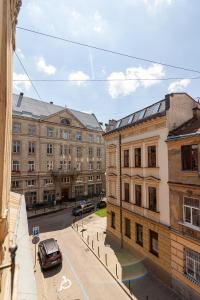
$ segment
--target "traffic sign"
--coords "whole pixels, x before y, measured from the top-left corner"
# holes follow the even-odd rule
[[[32,233],[33,231],[33,236],[39,236],[40,232],[39,226],[35,226],[34,228],[33,226]]]

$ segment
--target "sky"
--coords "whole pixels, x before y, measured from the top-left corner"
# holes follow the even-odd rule
[[[199,85],[200,79],[190,79],[200,76],[200,74],[168,67],[158,64],[121,56],[53,39],[17,29],[17,43],[16,52],[26,69],[31,79],[42,80],[64,79],[64,82],[34,82],[41,99],[45,101],[52,101],[56,104],[78,110],[95,114],[100,122],[106,122],[110,119],[118,119],[164,98],[166,94],[173,92],[186,92],[196,99],[200,94]],[[200,50],[200,28],[199,24],[200,14],[200,0],[79,0],[23,0],[18,20],[18,26],[60,37],[70,40],[154,61],[196,70],[200,70],[200,62],[199,58]],[[20,80],[13,83],[14,92],[18,93],[23,92],[26,97],[39,98],[29,81],[19,81],[28,79],[15,55],[14,62],[13,79]],[[101,82],[91,82],[87,79],[103,79],[108,80]],[[169,80],[161,80],[159,79],[176,78]],[[117,81],[112,79],[121,79]]]

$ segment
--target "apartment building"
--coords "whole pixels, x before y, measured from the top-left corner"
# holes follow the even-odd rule
[[[158,274],[158,276],[170,284],[171,280],[170,213],[169,198],[168,175],[168,150],[166,141],[170,131],[180,126],[185,122],[192,118],[192,109],[198,106],[198,103],[188,95],[184,93],[167,94],[164,99],[150,106],[129,115],[117,121],[111,120],[107,126],[105,135],[106,147],[106,176],[108,207],[108,218],[107,227],[108,235],[115,238],[120,242],[122,247],[127,247],[131,250],[138,251],[144,258],[144,263]]]
[[[169,171],[170,212],[171,234],[171,253],[172,281],[173,287],[179,291],[185,299],[200,299],[200,110],[196,108],[193,110],[194,116],[180,127],[170,133],[168,139]]]
[[[20,95],[13,95],[13,120],[12,143],[12,190],[24,194],[27,206],[31,206],[35,203],[42,202],[52,202],[56,200],[68,200],[75,197],[99,195],[103,191],[105,191],[105,149],[104,140],[102,136],[103,131],[94,114],[90,114],[77,111],[51,103],[36,100],[26,97],[21,93]]]

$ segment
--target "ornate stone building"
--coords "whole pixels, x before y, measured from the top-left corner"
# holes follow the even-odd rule
[[[26,97],[22,94],[13,96],[13,128],[12,151],[12,190],[24,194],[27,206],[31,206],[36,202],[52,202],[55,200],[68,200],[75,197],[99,195],[103,191],[105,191],[105,145],[102,136],[103,131],[94,114],[89,114],[77,111],[50,103],[36,100]]]
[[[12,64],[13,50],[15,50],[15,31],[18,13],[21,5],[21,0],[0,0],[0,125],[0,212],[0,299],[18,299],[20,291],[20,298],[31,294],[31,299],[34,300],[37,298],[34,278],[31,252],[28,251],[29,247],[29,240],[25,204],[24,199],[22,195],[10,192],[11,174],[11,148],[12,112]],[[26,274],[29,274],[28,279]],[[29,289],[31,285],[31,290]]]
[[[171,132],[168,138],[169,172],[170,212],[171,234],[171,255],[172,279],[173,287],[179,291],[185,299],[200,299],[200,110],[195,107],[193,119],[192,118],[177,129]]]
[[[117,121],[112,120],[107,126],[107,131],[105,135],[106,147],[106,175],[108,207],[108,213],[107,228],[108,236],[115,238],[120,242],[122,247],[126,247],[137,252],[141,255],[146,266],[152,268],[159,277],[169,284],[171,284],[171,280],[170,213],[169,198],[168,175],[168,150],[166,141],[170,131],[178,127],[188,120],[192,118],[192,108],[199,106],[190,96],[184,93],[177,93],[166,95],[164,99],[150,106]]]

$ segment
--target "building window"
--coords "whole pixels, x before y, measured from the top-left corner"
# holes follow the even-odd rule
[[[94,136],[91,134],[89,134],[88,137],[88,141],[91,143],[95,142],[94,141]]]
[[[84,192],[83,186],[81,185],[79,186],[75,186],[75,197],[83,196]]]
[[[130,219],[126,218],[125,219],[125,235],[126,237],[131,238],[131,223]]]
[[[28,180],[26,181],[27,187],[30,187],[35,186],[35,180],[31,179],[32,180]]]
[[[82,156],[82,148],[80,147],[78,147],[76,148],[77,158],[81,158]]]
[[[101,162],[97,162],[97,170],[100,170],[101,168]]]
[[[182,169],[185,170],[197,171],[198,169],[198,146],[196,145],[185,145],[181,147],[181,155],[182,165]]]
[[[194,251],[190,249],[186,249],[185,252],[185,271],[186,275],[187,275],[193,280],[197,283],[200,284],[200,253]]]
[[[21,131],[21,124],[19,123],[13,123],[13,133],[20,133]]]
[[[20,188],[20,181],[12,181],[12,184],[11,182],[12,189],[15,189]]]
[[[12,163],[12,172],[19,172],[20,170],[20,165],[19,161],[13,160]]]
[[[135,203],[136,205],[141,207],[142,205],[142,196],[141,185],[135,185]]]
[[[62,130],[61,128],[60,133],[60,137],[67,140],[70,138],[69,132],[65,130]]]
[[[96,195],[100,195],[102,191],[102,184],[96,184]]]
[[[89,162],[89,170],[93,170],[93,162]]]
[[[88,196],[93,197],[95,193],[95,186],[93,184],[89,184],[91,185],[88,185]]]
[[[135,156],[135,167],[141,167],[141,148],[135,148],[135,152],[134,150]]]
[[[53,145],[51,144],[47,144],[47,154],[53,154]]]
[[[71,154],[69,153],[70,151],[69,152],[70,148],[67,148],[67,145],[66,145],[60,145],[60,155],[64,155]]]
[[[124,167],[129,167],[129,150],[124,150]]]
[[[47,136],[49,137],[53,137],[53,128],[47,127]]]
[[[66,161],[60,161],[60,169],[62,170],[66,170],[67,168]]]
[[[158,257],[159,256],[158,245],[158,233],[151,230],[150,231],[150,252],[156,256]]]
[[[29,125],[28,130],[29,135],[33,136],[36,135],[36,126],[34,125]]]
[[[96,177],[97,181],[101,181],[101,175],[97,175]]]
[[[129,185],[130,187],[129,183],[124,183],[124,201],[126,202],[130,202],[130,190]]]
[[[53,203],[55,200],[55,191],[54,190],[52,191],[44,191],[43,194],[44,201],[51,203]]]
[[[77,162],[76,165],[76,169],[77,171],[81,171],[81,162]]]
[[[28,149],[29,154],[34,154],[36,149],[36,144],[33,142],[29,142]]]
[[[71,161],[68,161],[68,170],[71,170]]]
[[[35,191],[31,191],[33,192],[26,192],[25,195],[26,204],[27,206],[31,205],[36,202],[37,198],[37,192]]]
[[[83,181],[83,177],[78,177],[76,180],[76,182],[78,182],[82,183]]]
[[[65,118],[64,118],[62,119],[61,120],[61,124],[63,125],[67,125],[65,126],[70,125],[70,120]]]
[[[81,141],[82,140],[82,136],[81,132],[77,132],[76,135],[76,140]]]
[[[184,207],[183,211],[184,221],[185,223],[193,226],[200,227],[200,201],[199,199],[195,199],[186,197],[184,197]]]
[[[34,161],[28,161],[28,171],[31,172],[35,170],[35,165]]]
[[[156,188],[154,187],[148,187],[149,204],[149,209],[155,212],[157,211],[157,197]]]
[[[136,243],[142,246],[143,246],[143,226],[139,224],[136,223]]]
[[[101,136],[96,136],[96,141],[97,143],[101,143]]]
[[[13,141],[12,146],[13,150],[12,148],[13,152],[14,153],[20,153],[20,141]]]
[[[100,159],[101,155],[101,148],[97,148],[97,157],[99,157]]]
[[[47,170],[49,171],[53,170],[53,161],[47,161]]]
[[[88,150],[89,157],[93,157],[93,148],[91,147],[89,147]]]
[[[51,178],[47,178],[49,179],[44,179],[44,183],[46,186],[54,184],[53,183],[53,179]]]
[[[61,182],[64,183],[69,183],[70,182],[70,178],[68,177],[63,177],[62,179],[61,177]]]
[[[111,226],[114,230],[116,228],[116,224],[114,223],[116,223],[115,214],[112,210],[111,213]]]
[[[156,167],[156,146],[148,146],[148,167]]]
[[[88,176],[88,181],[93,181],[93,176]]]

